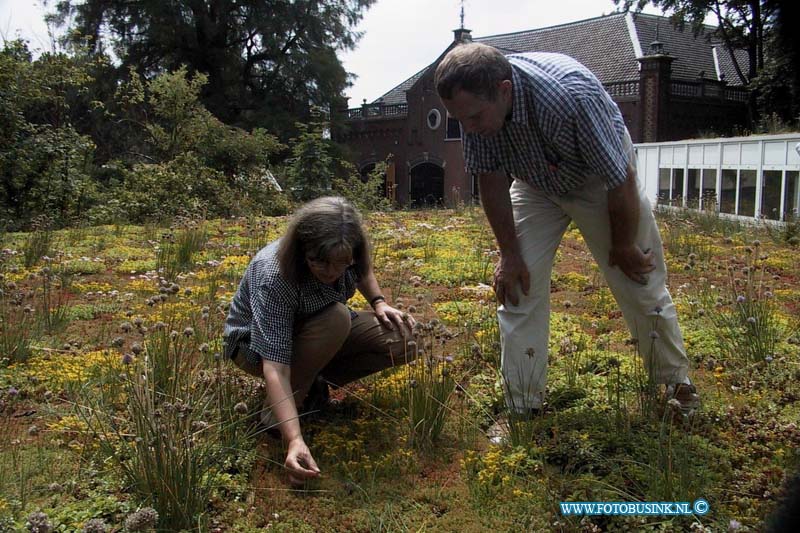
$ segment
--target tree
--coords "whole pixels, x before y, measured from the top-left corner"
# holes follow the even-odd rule
[[[183,210],[202,211],[209,216],[228,216],[245,212],[267,212],[282,211],[274,205],[281,200],[265,178],[271,156],[285,149],[276,137],[259,128],[251,132],[225,125],[201,104],[198,97],[208,78],[200,72],[190,77],[184,67],[173,72],[160,74],[146,82],[135,72],[131,72],[128,82],[120,85],[116,95],[119,108],[124,115],[117,121],[127,125],[130,149],[112,164],[118,177],[110,186],[108,194],[120,208],[112,211],[101,205],[93,214],[98,221],[115,217],[138,221],[171,218]]]
[[[58,0],[50,20],[74,30],[66,33],[72,40],[88,38],[97,53],[110,48],[121,61],[124,74],[130,65],[145,76],[175,70],[186,64],[190,72],[201,72],[209,77],[202,97],[206,107],[225,123],[245,127],[262,126],[286,138],[296,121],[307,119],[312,106],[331,108],[340,105],[342,93],[348,83],[348,76],[336,55],[337,50],[351,49],[361,35],[353,29],[374,0],[178,0],[168,2],[157,0]]]
[[[45,53],[34,61],[26,45],[19,41],[7,42],[0,52],[0,120],[4,126],[0,130],[0,210],[11,228],[22,227],[38,214],[47,213],[58,226],[81,216],[94,197],[95,189],[91,174],[94,145],[88,137],[78,133],[71,123],[72,107],[91,79],[85,57],[78,55],[69,56],[61,53]]]
[[[800,4],[795,0],[769,0],[775,12],[774,27],[767,42],[767,53],[764,68],[760,73],[757,80],[760,107],[768,117],[775,116],[785,123],[800,125],[800,42],[794,33],[797,21],[800,16]]]
[[[291,140],[292,156],[287,161],[287,166],[285,172],[287,183],[294,199],[304,202],[330,193],[338,162],[331,154],[331,141],[325,138],[325,131],[326,125],[318,116],[308,125],[300,123],[296,124],[299,134],[296,138]]]

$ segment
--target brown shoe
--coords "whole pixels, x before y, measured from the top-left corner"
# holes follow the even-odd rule
[[[700,397],[697,392],[696,387],[692,384],[679,383],[668,385],[666,389],[666,398],[668,406],[678,412],[685,416],[691,416],[700,406]]]

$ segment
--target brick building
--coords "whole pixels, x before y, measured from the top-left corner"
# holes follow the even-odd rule
[[[468,201],[477,194],[475,177],[466,175],[463,162],[460,125],[448,116],[433,86],[433,76],[439,61],[455,44],[470,40],[493,46],[506,53],[538,51],[562,53],[573,57],[588,67],[604,85],[619,106],[634,142],[668,141],[693,137],[705,132],[725,132],[747,123],[747,91],[742,87],[727,49],[712,37],[712,26],[695,36],[691,29],[679,30],[665,17],[644,14],[620,13],[547,28],[476,38],[466,29],[455,30],[453,43],[433,62],[373,102],[348,111],[337,140],[347,145],[359,170],[365,174],[378,162],[391,158],[387,174],[387,191],[400,205],[451,204],[457,201]],[[747,71],[747,55],[737,52],[738,63]]]

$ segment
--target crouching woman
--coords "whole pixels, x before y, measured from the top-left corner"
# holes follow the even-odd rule
[[[277,427],[287,447],[285,464],[292,485],[318,476],[320,472],[301,434],[300,415],[327,397],[327,383],[340,386],[389,367],[407,362],[407,342],[414,324],[414,318],[388,305],[373,273],[370,244],[358,212],[344,198],[326,197],[309,202],[296,212],[282,237],[261,249],[249,264],[233,299],[224,329],[225,354],[247,373],[264,378],[267,397],[261,421],[269,427]],[[369,311],[352,311],[345,305],[357,288],[373,308]]]

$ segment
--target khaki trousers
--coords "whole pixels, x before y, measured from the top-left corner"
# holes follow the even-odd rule
[[[506,385],[508,407],[518,411],[542,407],[547,374],[550,308],[550,280],[556,250],[570,222],[574,221],[588,246],[621,310],[633,338],[638,340],[645,367],[657,383],[683,383],[687,377],[688,363],[675,307],[665,284],[667,275],[662,243],[649,201],[640,189],[640,212],[636,243],[642,250],[650,249],[654,252],[656,267],[645,286],[628,279],[619,268],[608,266],[611,237],[606,188],[599,178],[591,177],[583,188],[560,196],[550,196],[519,180],[514,180],[510,192],[516,231],[524,260],[530,272],[530,290],[527,296],[520,294],[521,298],[517,307],[508,303],[497,308],[501,338],[501,368]],[[629,138],[627,144],[635,161]]]
[[[399,332],[385,328],[378,320],[373,311],[360,311],[351,319],[350,310],[343,304],[335,303],[297,325],[293,337],[293,361],[291,367],[291,384],[297,407],[301,408],[310,388],[316,377],[320,375],[331,384],[339,387],[392,366],[404,364],[413,358],[413,351],[407,348],[406,341],[412,340],[410,336],[404,340]],[[233,359],[236,365],[253,376],[263,377],[262,365],[250,363],[246,358],[246,346],[239,346]]]

